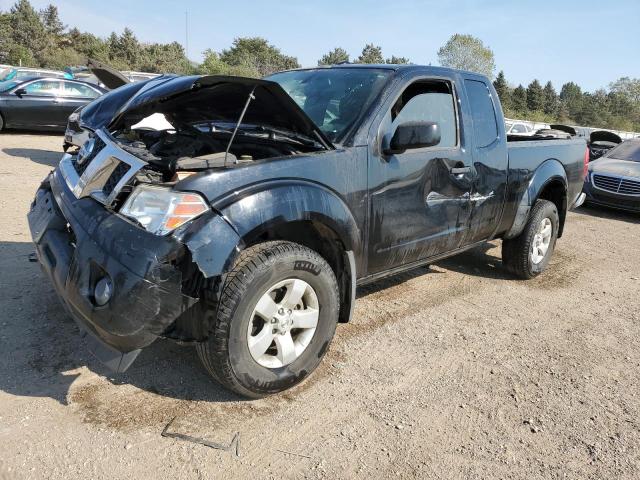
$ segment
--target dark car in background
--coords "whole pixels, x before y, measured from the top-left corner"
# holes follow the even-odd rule
[[[598,159],[590,162],[587,177],[585,177],[584,192],[588,203],[631,211],[640,212],[640,139],[625,140],[616,147],[611,149]]]
[[[96,85],[80,81],[53,77],[33,78],[28,79],[5,82],[0,86],[0,131],[4,128],[15,128],[37,130],[64,130],[69,116],[73,111],[101,96],[106,90]]]

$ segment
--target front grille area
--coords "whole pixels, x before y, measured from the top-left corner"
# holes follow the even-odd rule
[[[621,193],[631,195],[640,195],[640,181],[635,181],[627,179],[622,179],[618,192]]]
[[[82,148],[78,155],[75,155],[72,160],[73,166],[77,173],[79,177],[81,177],[90,163],[106,145],[100,138],[96,136],[94,142],[94,146],[91,152],[83,158],[81,162],[79,162],[79,157],[82,152]]]
[[[114,190],[119,181],[124,177],[131,167],[127,163],[120,162],[110,175],[103,187],[102,191],[105,197],[109,197]]]
[[[640,180],[637,181],[625,178],[620,178],[594,174],[593,177],[593,182],[596,187],[606,191],[628,195],[640,195]]]
[[[611,177],[599,175],[593,175],[593,181],[595,186],[601,189],[617,193],[621,180],[618,178]]]

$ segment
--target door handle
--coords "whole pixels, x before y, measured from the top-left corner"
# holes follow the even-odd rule
[[[454,167],[449,169],[450,173],[454,175],[459,175],[472,172],[471,171],[471,167],[466,166],[468,167]]]

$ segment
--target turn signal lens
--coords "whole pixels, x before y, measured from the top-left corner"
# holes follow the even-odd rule
[[[201,196],[193,193],[181,193],[168,188],[145,186],[138,186],[131,194],[121,209],[120,214],[136,220],[147,230],[158,235],[164,235],[202,214],[210,208]]]

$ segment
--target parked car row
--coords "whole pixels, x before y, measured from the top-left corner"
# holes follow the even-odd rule
[[[45,130],[61,130],[65,128],[70,114],[78,108],[87,104],[107,91],[97,85],[79,81],[53,77],[29,77],[5,82],[0,86],[0,131],[4,128],[15,128]]]
[[[4,128],[15,128],[53,131],[66,129],[69,122],[72,127],[76,123],[72,114],[110,90],[126,84],[149,80],[160,75],[141,72],[119,72],[90,59],[84,68],[69,68],[65,72],[50,70],[16,67],[5,68],[0,74],[0,131]],[[71,139],[69,144],[81,145],[86,139],[86,131],[84,135],[79,135],[77,139]],[[65,143],[65,150],[69,146]]]

